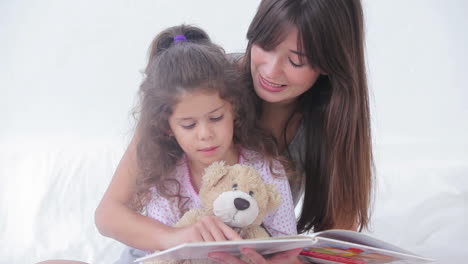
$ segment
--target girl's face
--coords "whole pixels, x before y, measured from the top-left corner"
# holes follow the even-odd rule
[[[297,27],[291,26],[288,34],[284,40],[277,46],[273,49],[268,51],[255,44],[252,45],[251,52],[251,70],[254,88],[257,95],[265,101],[272,103],[289,103],[294,101],[302,94],[312,87],[322,71],[312,68],[307,61],[306,57],[299,52],[297,40],[298,36]]]
[[[234,118],[233,108],[230,103],[220,98],[218,93],[209,93],[205,91],[198,91],[191,93],[184,93],[178,97],[178,102],[173,108],[173,112],[169,119],[169,125],[172,133],[176,140],[191,162],[196,162],[200,165],[206,166],[215,161],[224,160],[228,162],[236,162],[231,159],[237,159],[233,144]]]

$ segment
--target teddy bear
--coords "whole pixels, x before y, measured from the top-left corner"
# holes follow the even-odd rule
[[[199,195],[203,208],[188,210],[174,226],[180,227],[190,225],[196,222],[200,218],[204,216],[217,216],[225,223],[236,231],[243,239],[261,238],[270,237],[269,233],[261,226],[263,220],[267,214],[277,209],[281,203],[281,198],[274,185],[265,183],[259,173],[253,168],[246,165],[238,164],[230,166],[226,165],[224,161],[220,161],[212,164],[206,168],[202,180],[202,185],[199,192]],[[181,261],[161,261],[145,262],[145,264],[168,263],[174,264],[187,263],[209,263],[209,260],[183,260]]]

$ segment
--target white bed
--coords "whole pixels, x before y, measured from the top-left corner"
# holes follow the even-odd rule
[[[110,263],[118,258],[123,245],[100,235],[94,226],[93,213],[131,136],[133,124],[131,113],[145,60],[146,50],[153,36],[163,28],[183,22],[199,25],[204,28],[229,52],[241,52],[245,45],[244,34],[259,1],[245,0],[221,4],[217,1],[110,1],[30,1],[1,1],[0,4],[0,161],[0,263],[33,263],[47,259],[59,258],[80,260],[95,263]],[[468,181],[468,91],[467,83],[468,39],[466,33],[468,4],[463,1],[425,1],[421,0],[375,1],[364,1],[367,22],[367,48],[372,105],[377,184],[371,229],[368,233],[419,254],[437,259],[441,263],[462,263],[467,259],[468,233],[467,219]],[[239,12],[222,12],[227,9]]]

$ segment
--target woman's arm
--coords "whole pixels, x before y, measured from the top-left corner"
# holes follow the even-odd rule
[[[118,165],[111,182],[95,212],[95,222],[98,229],[101,234],[115,239],[123,243],[135,248],[152,251],[158,249],[164,249],[169,247],[175,243],[171,238],[170,232],[172,228],[146,216],[141,215],[129,207],[138,176],[136,154],[137,137],[134,136]]]
[[[300,264],[304,263],[298,258],[299,253],[303,250],[301,248],[289,250],[284,252],[278,253],[274,255],[270,258],[266,259],[261,255],[254,250],[249,248],[245,248],[241,250],[244,257],[248,259],[250,264]],[[209,254],[209,257],[219,263],[240,264],[248,264],[244,260],[230,255],[230,254],[222,252],[214,252]]]

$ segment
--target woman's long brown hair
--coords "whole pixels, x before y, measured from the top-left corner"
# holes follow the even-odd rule
[[[305,173],[305,191],[303,205],[297,226],[298,232],[319,231],[334,228],[351,228],[357,224],[361,229],[368,227],[373,183],[373,162],[371,138],[369,101],[364,54],[363,11],[359,0],[263,0],[247,32],[248,44],[244,68],[245,75],[251,80],[250,51],[253,43],[267,50],[273,50],[284,38],[292,25],[298,28],[298,50],[306,55],[308,63],[324,72],[310,89],[298,98],[298,109],[303,115],[302,123],[305,129],[305,137],[306,150],[304,164],[299,164]],[[259,97],[257,104],[261,104]]]

